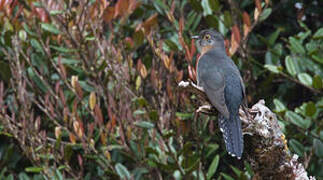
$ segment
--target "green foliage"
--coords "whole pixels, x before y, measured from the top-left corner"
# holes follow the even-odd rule
[[[278,115],[292,153],[298,154],[308,165],[308,173],[322,178],[323,138],[323,96],[323,53],[322,49],[323,35],[322,23],[319,18],[323,6],[316,6],[309,2],[304,2],[305,9],[295,15],[293,2],[264,1],[183,0],[179,1],[163,0],[120,0],[115,2],[91,1],[74,3],[70,1],[59,1],[55,3],[23,1],[0,3],[0,10],[6,7],[7,11],[0,14],[0,82],[0,179],[139,179],[154,179],[161,176],[165,179],[250,179],[254,174],[251,165],[245,161],[233,159],[226,153],[221,134],[217,127],[216,117],[202,115],[195,119],[194,112],[199,104],[197,96],[176,90],[177,82],[191,78],[194,81],[194,66],[196,62],[196,50],[190,37],[205,28],[213,28],[222,33],[227,41],[228,52],[239,67],[243,75],[247,90],[249,105],[264,97]],[[301,21],[302,12],[308,17],[306,21]]]

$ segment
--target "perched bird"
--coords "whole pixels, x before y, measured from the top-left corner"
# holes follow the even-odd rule
[[[202,87],[211,103],[219,112],[218,121],[219,127],[222,132],[227,151],[231,156],[235,156],[239,159],[241,158],[243,151],[243,137],[241,127],[241,121],[238,114],[240,105],[242,106],[245,95],[245,87],[238,69],[230,57],[227,56],[225,48],[224,39],[222,35],[214,30],[202,30],[198,36],[191,37],[197,39],[197,46],[201,54],[196,67],[197,75],[197,86]]]

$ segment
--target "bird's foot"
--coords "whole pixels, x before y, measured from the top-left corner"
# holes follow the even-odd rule
[[[181,81],[178,85],[179,87],[184,88],[190,88],[194,89],[194,88],[200,91],[204,92],[204,91],[203,87],[199,86],[191,81]]]
[[[207,105],[202,105],[204,106],[200,106],[196,111],[197,113],[204,112],[202,113],[207,113],[211,111],[212,107],[213,106]]]

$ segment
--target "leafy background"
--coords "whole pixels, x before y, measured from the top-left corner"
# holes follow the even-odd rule
[[[202,115],[195,121],[193,112],[199,103],[195,95],[179,91],[176,87],[181,80],[195,79],[194,65],[198,54],[190,37],[205,28],[214,28],[226,37],[227,52],[239,67],[246,85],[248,102],[250,106],[263,98],[267,104],[278,116],[280,124],[286,136],[291,153],[298,154],[309,174],[323,180],[323,130],[323,96],[323,54],[322,1],[234,0],[177,0],[120,0],[116,1],[94,0],[82,1],[0,0],[0,47],[0,179],[104,179],[109,178],[132,179],[197,179],[251,179],[254,173],[245,159],[239,161],[227,155],[222,142],[222,136],[217,127],[216,118]]]

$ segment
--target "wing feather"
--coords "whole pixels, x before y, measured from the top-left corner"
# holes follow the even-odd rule
[[[199,71],[199,82],[200,86],[202,86],[204,90],[212,104],[224,117],[229,119],[230,115],[226,104],[224,92],[225,88],[225,82],[224,75],[219,71],[215,68],[211,67],[208,67]]]

